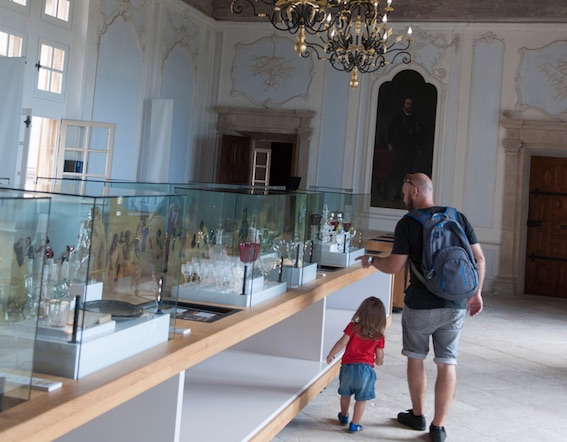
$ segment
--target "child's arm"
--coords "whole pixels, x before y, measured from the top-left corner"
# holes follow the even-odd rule
[[[378,348],[376,349],[375,358],[375,365],[381,366],[382,364],[383,366],[384,354],[384,349],[382,348]]]
[[[327,363],[330,364],[333,360],[336,354],[346,347],[351,337],[346,334],[343,334],[343,335],[335,344],[330,351],[326,359]]]

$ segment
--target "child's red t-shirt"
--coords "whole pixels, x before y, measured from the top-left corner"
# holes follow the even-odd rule
[[[374,366],[375,362],[375,353],[377,348],[384,348],[385,342],[384,335],[377,339],[365,339],[356,334],[354,328],[355,324],[351,321],[345,329],[344,333],[351,337],[346,347],[345,352],[341,360],[342,364],[348,364],[365,363]]]

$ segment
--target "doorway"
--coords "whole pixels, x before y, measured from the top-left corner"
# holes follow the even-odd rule
[[[528,211],[526,247],[525,282],[524,293],[529,294],[567,298],[567,158],[562,158],[539,156],[532,156],[530,162],[529,202]]]
[[[307,187],[309,183],[309,158],[317,158],[316,152],[310,152],[310,144],[313,131],[310,124],[316,112],[307,110],[277,109],[256,109],[232,107],[219,107],[215,109],[218,116],[216,128],[219,142],[216,149],[202,159],[202,179],[209,179],[205,174],[209,164],[214,164],[216,168],[213,172],[217,182],[221,182],[222,173],[220,165],[223,154],[223,145],[227,136],[233,136],[249,138],[251,146],[248,155],[250,160],[252,148],[267,148],[259,142],[268,142],[273,155],[278,156],[281,151],[291,150],[291,162],[287,172],[287,166],[281,165],[286,170],[285,175],[294,177],[301,182],[302,187]],[[287,185],[287,179],[278,178],[279,170],[270,169],[271,176],[270,184]],[[281,160],[272,157],[272,165],[281,164]],[[290,157],[289,153],[284,153],[287,162]],[[251,174],[247,182],[251,182]]]
[[[526,268],[526,257],[532,253],[527,251],[528,233],[528,219],[537,221],[539,219],[528,215],[530,202],[530,185],[533,173],[535,182],[549,186],[563,188],[564,184],[549,184],[558,180],[563,181],[567,180],[567,174],[563,171],[567,157],[567,128],[564,122],[557,120],[534,120],[509,118],[506,114],[501,123],[506,132],[502,144],[505,155],[501,228],[498,273],[494,279],[493,292],[497,294],[509,294],[520,295],[527,294],[525,290],[526,280],[534,277],[525,273],[533,270]],[[553,204],[565,204],[567,199],[555,198],[552,205],[554,211],[553,224],[554,233],[559,239],[564,234],[562,226],[567,224],[562,221],[561,208],[553,207]],[[535,174],[531,169],[531,157],[542,157],[553,158],[550,162],[563,165],[557,169],[550,167]],[[560,272],[565,272],[565,263],[555,265],[553,277],[557,278],[554,285],[565,293],[567,277]],[[538,265],[540,272],[546,271],[543,265]],[[554,250],[552,256],[561,256],[559,252]],[[535,281],[541,281],[543,277],[540,273]],[[557,296],[559,293],[551,293],[550,296]]]
[[[272,141],[278,138],[278,134],[251,134],[247,136],[223,135],[222,139],[217,182],[223,184],[274,186],[286,186],[290,178],[294,174],[293,167],[295,151],[295,143],[286,141]],[[285,135],[280,135],[279,138],[285,138]]]

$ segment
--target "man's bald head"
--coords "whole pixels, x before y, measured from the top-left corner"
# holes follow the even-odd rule
[[[404,202],[409,210],[431,207],[434,206],[433,199],[433,185],[429,176],[423,173],[411,173],[406,175],[403,183],[402,190],[404,197]]]

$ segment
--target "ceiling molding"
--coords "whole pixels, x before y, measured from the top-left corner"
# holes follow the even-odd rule
[[[465,2],[461,0],[437,0],[433,2],[429,0],[394,0],[393,5],[392,21],[405,22],[438,22],[519,23],[567,23],[567,2],[563,0],[548,0],[544,2],[531,0],[477,0]],[[231,0],[182,0],[217,21],[262,21],[268,19],[254,17],[247,10],[238,15],[232,14],[230,8]]]

